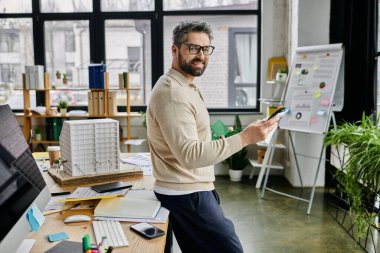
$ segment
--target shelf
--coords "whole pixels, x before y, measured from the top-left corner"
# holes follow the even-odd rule
[[[272,103],[276,103],[280,104],[282,102],[281,99],[273,98],[261,98],[257,99],[262,103],[266,103],[268,104]]]
[[[272,80],[268,80],[267,82],[266,80],[266,84],[280,84],[278,85],[284,84],[287,82],[285,81]]]
[[[140,88],[127,88],[129,89],[125,88],[110,88],[107,90],[115,91],[119,91],[117,90],[124,91],[130,90],[133,91],[138,91],[142,89]]]
[[[273,162],[271,166],[268,166],[272,169],[279,169],[283,170],[284,168],[281,164],[277,162]],[[251,158],[249,158],[249,160],[251,164],[253,167],[257,167],[261,168],[262,166],[262,164],[257,163],[257,161],[255,159]]]
[[[106,116],[111,118],[124,117],[138,117],[143,116],[140,113],[136,112],[132,112],[128,114],[127,112],[119,112],[115,115],[108,115]]]
[[[25,117],[32,118],[82,118],[99,117],[106,117],[103,115],[93,116],[89,116],[88,113],[81,115],[70,115],[68,114],[62,115],[59,113],[53,115],[41,114],[31,114],[25,115]]]
[[[262,147],[266,148],[268,147],[268,143],[267,143],[263,141],[256,143],[258,147]],[[286,146],[284,144],[280,143],[276,143],[275,146],[275,148],[284,149],[286,149]]]
[[[59,141],[42,140],[37,140],[33,139],[29,142],[31,143],[36,144],[42,143],[40,144],[59,144]]]
[[[123,137],[122,141],[133,139],[131,136],[131,117],[139,117],[142,115],[137,112],[131,112],[131,98],[130,100],[131,91],[138,91],[142,89],[136,86],[131,87],[129,81],[125,88],[119,85],[110,87],[109,84],[109,72],[104,72],[104,89],[91,89],[87,86],[66,86],[56,86],[53,90],[49,81],[49,77],[48,73],[45,73],[44,78],[44,89],[26,89],[26,83],[25,74],[22,75],[23,97],[24,109],[25,107],[24,113],[18,113],[17,116],[23,116],[24,120],[24,137],[27,139],[34,123],[33,119],[48,119],[55,118],[78,119],[110,118],[118,120],[123,119],[126,119],[127,125],[127,131]],[[86,111],[82,114],[75,113],[73,114],[68,113],[64,115],[59,113],[52,115],[47,115],[46,112],[50,112],[51,108],[51,91],[63,92],[87,91],[96,92],[101,91],[104,99],[102,102],[101,108],[99,103],[95,104],[102,109],[95,112],[100,113],[101,111],[102,115],[91,115]],[[126,112],[117,112],[117,105],[115,109],[115,106],[118,102],[112,103],[112,109],[108,100],[108,96],[110,91],[118,91],[125,92],[126,94],[125,104]],[[42,114],[36,113],[31,107],[31,100],[30,95],[34,94],[29,91],[40,91],[45,93],[45,108]],[[57,141],[40,140],[42,141],[32,140],[31,143],[36,144],[55,144],[60,143]],[[131,152],[131,148],[129,144],[128,148],[128,152]],[[112,115],[111,113],[116,113]]]

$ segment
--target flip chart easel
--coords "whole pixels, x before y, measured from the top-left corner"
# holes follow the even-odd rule
[[[294,57],[284,93],[281,100],[283,105],[291,111],[280,120],[279,128],[288,130],[290,141],[301,186],[303,188],[303,184],[291,131],[325,135],[328,130],[331,119],[335,123],[333,112],[342,110],[344,102],[344,64],[343,57],[344,53],[342,44],[333,44],[331,45],[324,45],[298,48]],[[266,171],[261,197],[264,198],[265,189],[281,195],[310,203],[308,204],[307,214],[310,214],[315,191],[316,184],[323,155],[324,145],[322,145],[311,194],[309,200],[284,193],[267,187],[268,178],[275,148],[276,140],[278,133],[275,133],[268,146],[263,162],[263,171]],[[260,186],[262,175],[260,181],[256,184]]]

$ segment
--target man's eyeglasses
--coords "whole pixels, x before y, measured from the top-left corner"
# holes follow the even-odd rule
[[[216,48],[213,46],[202,46],[194,44],[181,43],[184,44],[188,47],[190,54],[197,54],[202,50],[204,55],[210,55],[214,52],[212,51]]]

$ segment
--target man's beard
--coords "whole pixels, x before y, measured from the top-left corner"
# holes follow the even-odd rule
[[[179,65],[182,70],[187,73],[193,76],[201,76],[205,70],[207,66],[207,61],[203,61],[198,58],[195,58],[190,61],[191,62],[186,62],[183,58],[181,54],[179,54]],[[191,63],[194,61],[201,61],[204,63],[203,68],[199,70],[200,69],[194,69],[191,67]]]

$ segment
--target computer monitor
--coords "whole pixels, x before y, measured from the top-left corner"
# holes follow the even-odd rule
[[[51,197],[51,195],[28,146],[17,121],[9,105],[2,105],[0,108],[0,252],[15,252],[23,240],[31,230],[26,214],[29,209],[35,203],[42,212]]]

